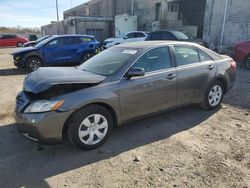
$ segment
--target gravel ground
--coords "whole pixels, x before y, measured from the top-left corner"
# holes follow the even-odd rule
[[[16,130],[14,119],[12,118],[16,93],[21,90],[24,77],[27,72],[16,69],[13,65],[10,54],[14,49],[0,49],[0,135],[0,187],[93,187],[197,187],[219,187],[250,188],[250,72],[239,66],[238,71],[238,77],[234,88],[226,95],[221,109],[216,111],[205,111],[196,106],[191,106],[135,122],[115,130],[108,142],[98,149],[90,151],[81,151],[66,143],[61,145],[51,146],[41,146],[22,137]]]

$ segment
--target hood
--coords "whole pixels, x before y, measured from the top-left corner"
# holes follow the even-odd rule
[[[24,53],[27,53],[33,51],[35,51],[39,48],[33,47],[26,47],[28,48],[23,48],[15,51],[12,53],[10,54],[13,55]]]
[[[36,44],[36,41],[28,41],[30,42],[25,42],[24,45],[32,45]]]
[[[107,42],[108,42],[116,40],[118,38],[109,38],[104,41]]]
[[[45,68],[40,68],[36,71],[26,76],[25,80],[24,81],[24,91],[30,92],[34,94],[37,94],[49,89],[53,86],[55,85],[72,84],[97,84],[103,81],[106,77],[92,73],[80,70],[80,69],[73,67],[47,67]]]

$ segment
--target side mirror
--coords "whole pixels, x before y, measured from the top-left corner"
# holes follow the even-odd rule
[[[124,36],[123,39],[128,39],[128,36]]]
[[[145,75],[145,71],[144,68],[136,67],[130,69],[129,70],[126,75],[129,79],[133,77],[140,77]]]

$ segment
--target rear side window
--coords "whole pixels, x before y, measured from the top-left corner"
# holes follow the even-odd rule
[[[62,38],[58,38],[56,39],[55,39],[49,42],[46,46],[49,47],[55,47],[63,45],[63,39]]]
[[[212,58],[209,56],[204,52],[199,50],[200,61],[202,62],[207,61],[212,61]]]
[[[137,62],[133,65],[133,67],[137,67],[144,68],[145,72],[151,72],[169,68],[171,67],[171,63],[169,50],[168,47],[162,47],[154,49],[153,49],[147,52],[139,58]]]
[[[178,67],[179,66],[191,64],[200,62],[199,54],[197,50],[193,48],[185,46],[175,46],[174,48],[175,50],[175,54]]]
[[[90,37],[81,37],[81,41],[83,42],[87,42],[85,43],[90,42],[94,41],[94,39]]]
[[[66,37],[68,38],[64,38],[64,44],[69,45],[74,45],[82,43],[81,42],[80,38],[76,37]]]

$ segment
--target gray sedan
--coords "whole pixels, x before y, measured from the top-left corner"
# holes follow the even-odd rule
[[[197,44],[185,42],[167,42],[153,41],[122,44],[106,50],[87,61],[78,67],[41,68],[25,77],[23,90],[16,98],[16,113],[17,127],[21,134],[34,141],[51,144],[69,140],[72,144],[84,149],[93,149],[103,144],[111,133],[113,128],[142,117],[189,104],[198,104],[205,109],[212,110],[218,108],[223,99],[223,95],[233,86],[236,75],[236,63],[229,57],[220,55]]]

